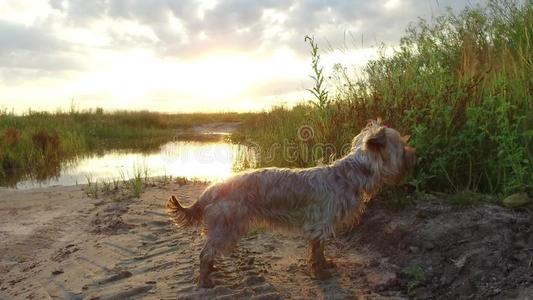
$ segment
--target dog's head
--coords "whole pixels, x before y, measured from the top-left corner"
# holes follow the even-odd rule
[[[408,146],[409,136],[401,136],[399,132],[392,128],[382,125],[380,120],[375,121],[371,121],[367,127],[363,129],[359,135],[355,138],[353,144],[354,148],[360,148],[367,157],[370,167],[376,172],[378,172],[384,183],[393,185],[400,183],[410,170],[414,168],[416,161],[415,148]]]

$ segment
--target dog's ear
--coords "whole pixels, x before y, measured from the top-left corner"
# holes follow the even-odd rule
[[[380,149],[385,146],[386,142],[386,140],[385,127],[380,127],[379,129],[373,130],[375,131],[369,133],[369,136],[367,136],[366,143],[367,148],[374,151]]]
[[[402,136],[401,138],[404,143],[408,143],[408,140],[409,142],[411,136],[409,135],[404,135],[406,136]]]

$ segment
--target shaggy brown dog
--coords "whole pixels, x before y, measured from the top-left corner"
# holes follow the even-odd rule
[[[333,265],[324,258],[324,241],[334,234],[337,227],[351,224],[360,217],[368,200],[385,184],[392,185],[400,182],[415,163],[415,150],[407,145],[407,138],[401,137],[397,130],[381,125],[379,120],[372,122],[355,137],[349,154],[329,165],[305,169],[290,169],[274,168],[260,169],[237,174],[223,182],[216,183],[207,188],[196,202],[191,207],[183,208],[175,197],[171,196],[166,205],[168,212],[178,225],[187,226],[203,222],[206,230],[206,243],[200,254],[200,267],[199,286],[212,288],[213,284],[208,275],[212,271],[214,259],[217,255],[231,251],[241,237],[248,232],[250,224],[261,222],[276,227],[299,229],[309,241],[309,266],[314,276],[320,279],[330,277],[326,269]]]

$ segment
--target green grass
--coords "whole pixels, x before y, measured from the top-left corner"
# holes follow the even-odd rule
[[[101,198],[118,202],[135,198],[140,198],[147,187],[164,186],[171,184],[183,185],[190,184],[205,184],[208,182],[196,180],[192,180],[182,177],[176,177],[165,175],[152,177],[147,166],[143,164],[134,164],[132,167],[133,172],[130,174],[119,171],[118,177],[98,180],[94,180],[90,175],[86,177],[87,183],[83,188],[86,195],[91,198],[97,199]],[[253,234],[260,233],[262,227],[257,226]]]
[[[144,185],[147,181],[149,176],[149,171],[147,167],[146,166],[142,166],[136,165],[133,169],[133,174],[129,181],[132,194],[134,197],[139,198],[142,193]]]
[[[134,164],[132,168],[133,172],[131,175],[123,172],[119,172],[120,179],[114,178],[93,181],[91,176],[87,176],[87,184],[84,189],[85,193],[90,197],[95,199],[104,194],[109,195],[116,201],[120,201],[132,197],[139,198],[143,192],[145,187],[149,184],[150,174],[149,169],[144,165]],[[166,176],[158,177],[152,178],[152,184],[160,183],[161,184],[169,184],[173,179]]]
[[[406,275],[409,281],[407,287],[408,293],[411,293],[414,289],[422,284],[425,280],[426,275],[425,274],[424,270],[421,266],[417,265],[410,265],[403,270],[402,273]]]
[[[424,280],[425,278],[425,276],[424,271],[422,267],[418,265],[413,265],[406,267],[403,271],[403,273],[410,277],[412,279],[419,282]]]
[[[411,143],[417,148],[418,162],[415,172],[409,180],[419,189],[453,192],[468,190],[477,192],[507,194],[526,189],[533,181],[533,113],[531,101],[533,90],[533,1],[491,1],[485,8],[467,8],[457,16],[450,12],[431,22],[422,21],[408,28],[399,46],[392,55],[381,54],[376,60],[370,61],[362,71],[363,75],[357,78],[349,77],[351,71],[338,64],[331,76],[329,93],[325,90],[324,75],[320,67],[318,45],[311,39],[306,39],[311,45],[312,66],[315,85],[311,90],[315,98],[309,103],[300,104],[293,108],[277,107],[248,120],[234,139],[254,145],[259,151],[258,167],[275,166],[308,167],[340,157],[347,151],[349,142],[370,119],[383,118],[385,123],[411,136]],[[303,125],[312,129],[312,137],[303,138],[297,134]]]
[[[84,190],[87,195],[87,196],[97,199],[99,195],[99,192],[98,181],[94,181],[93,182],[92,177],[88,176],[86,177],[87,181],[87,185],[85,189]]]
[[[232,122],[241,121],[251,116],[251,114],[228,113],[164,114],[145,111],[133,112],[122,111],[109,113],[105,113],[102,109],[80,111],[72,109],[68,112],[59,111],[54,113],[29,111],[21,115],[17,115],[4,109],[0,111],[0,185],[13,185],[22,178],[45,179],[58,175],[61,163],[67,163],[81,156],[109,149],[125,149],[150,150],[155,149],[163,143],[172,140],[178,129],[186,129],[195,125],[213,122]]]

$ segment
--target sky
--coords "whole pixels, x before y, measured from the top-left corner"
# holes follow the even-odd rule
[[[383,43],[389,47],[397,45],[410,22],[416,22],[419,17],[429,19],[445,12],[448,6],[455,11],[484,2],[470,0],[355,0],[351,1],[333,0],[226,0],[0,0],[0,108],[21,113],[29,109],[50,111],[101,107],[105,110],[148,110],[172,113],[182,112],[257,111],[281,104],[291,105],[312,98],[306,88],[312,88],[309,46],[303,41],[306,35],[313,36],[322,51],[321,64],[328,75],[334,64],[339,63],[351,70],[360,69],[370,59],[376,57],[376,47]]]

